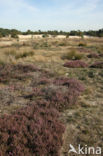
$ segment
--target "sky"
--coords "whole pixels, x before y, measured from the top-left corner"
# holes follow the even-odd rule
[[[8,28],[12,29],[13,28],[25,31],[29,29],[34,31],[39,30],[61,30],[65,31],[76,30],[92,30],[90,29],[97,30],[103,28],[103,0],[0,0],[0,27],[4,28]]]

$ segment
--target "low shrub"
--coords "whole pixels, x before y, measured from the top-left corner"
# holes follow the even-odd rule
[[[94,64],[90,65],[90,68],[103,68],[103,62],[95,62]]]
[[[70,51],[72,52],[69,52],[66,54],[62,56],[62,59],[75,60],[79,60],[83,58],[84,56],[84,54],[78,53],[74,50]]]
[[[84,62],[79,60],[75,60],[75,61],[66,62],[64,65],[64,67],[73,68],[85,68],[89,66]]]

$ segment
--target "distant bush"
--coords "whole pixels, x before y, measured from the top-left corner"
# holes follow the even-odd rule
[[[90,68],[103,68],[103,62],[95,62],[94,64],[90,65]]]
[[[92,53],[87,56],[89,58],[99,58],[99,55],[95,53]]]
[[[47,34],[43,34],[42,37],[45,38],[50,36]]]
[[[73,60],[75,61],[66,62],[64,65],[64,67],[73,68],[85,68],[89,66],[84,62],[79,60]]]
[[[87,44],[86,43],[82,43],[82,42],[78,44],[78,46],[83,47],[87,46]]]
[[[12,31],[11,33],[11,37],[14,38],[18,38],[18,35],[16,31]]]
[[[74,50],[70,51],[72,52],[69,52],[62,56],[62,59],[75,60],[79,60],[83,58],[84,56],[84,54],[79,53]]]

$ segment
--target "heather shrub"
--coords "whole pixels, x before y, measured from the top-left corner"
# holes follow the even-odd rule
[[[10,155],[17,156],[23,156],[27,155],[40,156],[59,156],[59,151],[62,144],[62,135],[64,131],[64,127],[60,121],[58,119],[58,111],[52,108],[49,109],[45,107],[41,108],[36,104],[38,103],[35,103],[31,105],[18,111],[12,115],[10,116],[6,115],[1,118],[0,119],[0,154],[3,155],[12,156]]]
[[[79,60],[73,60],[75,61],[66,62],[64,65],[64,67],[73,68],[85,68],[89,66],[84,62]]]
[[[34,86],[33,91],[32,93],[25,96],[25,98],[32,100],[34,99],[36,100],[40,99],[39,100],[45,99],[44,100],[48,101],[48,107],[52,107],[51,106],[55,108],[59,111],[67,110],[66,109],[70,107],[68,106],[75,105],[77,102],[78,97],[84,90],[84,86],[78,81],[74,79],[62,78],[57,78],[59,79],[55,79],[52,83],[49,83],[46,87],[40,88],[35,87]]]
[[[90,65],[90,68],[103,68],[103,62],[95,62],[94,64]]]
[[[62,56],[62,59],[75,60],[79,60],[83,58],[84,56],[84,54],[78,53],[74,50],[70,51],[72,52],[69,52],[66,54]]]
[[[59,78],[55,80],[54,80],[53,84],[54,83],[55,86],[56,84],[57,88],[56,90],[56,86],[54,90],[54,88],[47,88],[47,90],[43,90],[44,93],[46,93],[45,96],[46,100],[49,101],[50,101],[51,105],[57,109],[57,110],[62,111],[67,109],[67,107],[68,109],[70,105],[75,105],[77,102],[78,97],[84,90],[84,86],[78,81],[74,79],[63,78]]]

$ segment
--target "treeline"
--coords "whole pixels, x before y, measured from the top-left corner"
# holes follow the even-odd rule
[[[19,34],[24,35],[28,35],[32,34],[30,35],[44,34],[44,37],[48,35],[48,34],[56,36],[56,35],[60,35],[73,36],[81,36],[85,35],[92,36],[103,37],[103,29],[97,30],[98,31],[91,30],[87,31],[83,31],[77,30],[79,31],[74,31],[74,30],[69,32],[61,31],[53,30],[55,31],[49,31],[51,30],[47,31],[40,31],[42,30],[35,31],[27,30],[26,32],[22,32],[18,30],[14,29],[6,29],[0,28],[0,37],[5,37],[10,35],[11,37],[16,38],[17,38]]]
[[[0,28],[0,37],[5,37],[10,35],[11,37],[16,38],[18,37],[18,34],[22,34],[22,32],[15,29],[11,29],[10,31],[10,29],[6,29]]]

